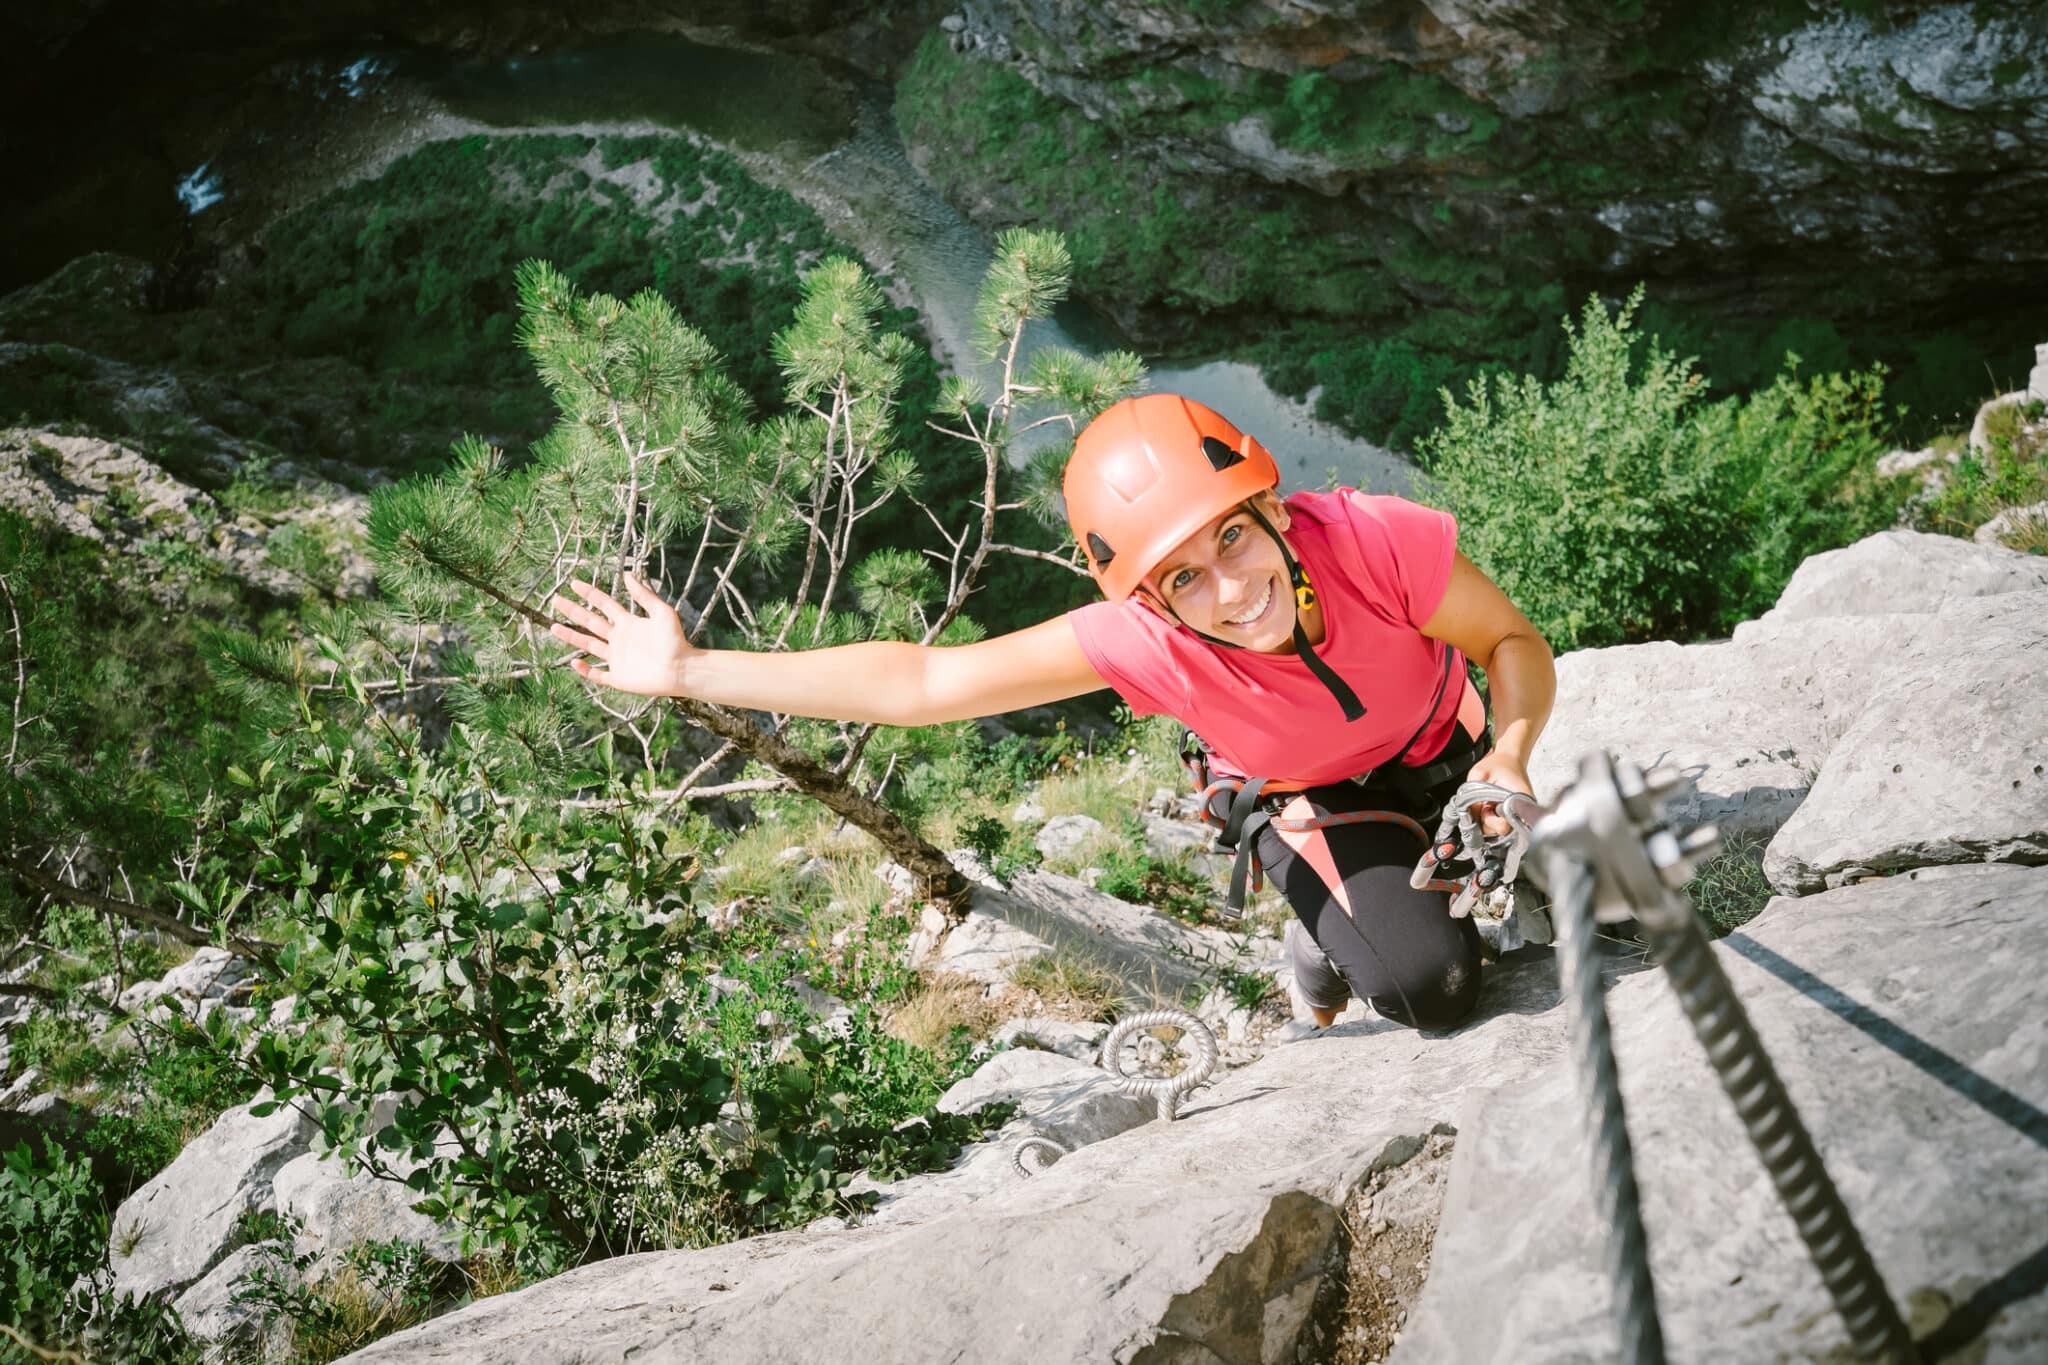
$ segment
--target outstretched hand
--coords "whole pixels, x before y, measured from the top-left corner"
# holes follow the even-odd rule
[[[588,655],[565,660],[576,673],[601,685],[632,694],[655,696],[682,694],[682,662],[693,652],[676,611],[630,571],[621,576],[631,598],[647,613],[642,616],[590,583],[571,579],[569,587],[590,606],[584,606],[558,594],[549,604],[581,630],[559,623],[550,626],[551,635]],[[593,666],[592,658],[608,665],[601,669]]]
[[[1468,771],[1468,780],[1486,782],[1534,797],[1529,778],[1520,762],[1496,750],[1487,754]],[[1475,806],[1474,811],[1480,817],[1482,830],[1490,838],[1512,833],[1512,826],[1498,810],[1498,803],[1488,802]]]

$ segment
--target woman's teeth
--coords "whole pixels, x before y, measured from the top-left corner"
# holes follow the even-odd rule
[[[1264,614],[1270,603],[1272,592],[1272,584],[1269,580],[1264,591],[1252,610],[1240,616],[1225,618],[1226,624],[1237,626],[1247,625]]]

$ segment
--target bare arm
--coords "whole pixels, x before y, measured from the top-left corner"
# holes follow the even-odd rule
[[[1529,792],[1526,768],[1531,751],[1550,714],[1555,694],[1555,673],[1551,649],[1535,628],[1484,573],[1458,552],[1443,600],[1422,628],[1422,633],[1456,647],[1487,674],[1495,728],[1495,748],[1473,768],[1471,777]]]
[[[881,641],[794,652],[703,650],[689,646],[674,610],[630,573],[625,586],[646,615],[639,615],[595,587],[579,581],[570,585],[589,607],[557,595],[551,604],[581,630],[557,623],[552,634],[592,656],[568,661],[578,674],[608,687],[644,695],[681,695],[721,705],[862,723],[915,726],[999,713],[1057,701],[1107,686],[1085,657],[1066,617],[969,645],[941,647]]]

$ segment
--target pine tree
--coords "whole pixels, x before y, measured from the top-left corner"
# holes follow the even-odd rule
[[[956,644],[978,633],[964,611],[992,552],[1061,557],[996,538],[1000,513],[1051,512],[1050,495],[1076,426],[1137,387],[1143,368],[1127,353],[1096,360],[1050,349],[1019,374],[1022,330],[1066,295],[1070,258],[1055,233],[1005,233],[979,300],[977,338],[1004,376],[992,398],[967,379],[944,383],[937,426],[980,463],[980,490],[964,509],[925,501],[926,470],[897,442],[898,399],[913,342],[878,328],[883,294],[855,263],[832,258],[805,274],[797,315],[773,345],[786,384],[784,413],[757,415],[709,342],[650,289],[626,301],[581,292],[551,264],[530,261],[517,272],[522,341],[556,403],[560,421],[521,463],[476,438],[458,443],[450,472],[379,493],[367,523],[382,592],[404,618],[453,625],[473,653],[439,669],[457,715],[519,751],[536,775],[567,780],[595,725],[652,772],[670,765],[676,716],[704,735],[677,786],[643,785],[644,799],[679,800],[773,787],[798,790],[869,833],[934,899],[957,904],[966,886],[947,858],[872,793],[863,760],[876,728],[761,717],[688,699],[647,700],[593,695],[560,665],[543,604],[576,576],[615,592],[621,570],[639,574],[675,603],[695,642],[758,650],[801,649],[875,637]],[[940,544],[857,551],[861,523],[898,498],[915,505],[940,537]],[[1007,452],[1016,433],[1055,424],[1069,436],[1034,461],[1025,497],[999,502]],[[745,759],[770,775],[733,783],[706,779]]]

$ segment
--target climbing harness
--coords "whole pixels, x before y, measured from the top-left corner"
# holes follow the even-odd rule
[[[1179,1103],[1189,1093],[1207,1082],[1218,1061],[1218,1041],[1209,1026],[1190,1012],[1168,1008],[1138,1013],[1119,1020],[1105,1037],[1099,1056],[1101,1067],[1110,1073],[1121,1092],[1155,1101],[1161,1121],[1176,1119]],[[1192,1047],[1194,1055],[1176,1076],[1158,1078],[1138,1076],[1125,1068],[1138,1062],[1124,1055],[1124,1045],[1162,1026],[1180,1029],[1183,1043]],[[1019,1174],[1028,1178],[1056,1162],[1071,1150],[1050,1137],[1035,1134],[1019,1141],[1013,1150],[1013,1165]],[[1044,1158],[1034,1165],[1025,1158],[1034,1151]]]
[[[1190,729],[1183,729],[1179,753],[1196,787],[1200,819],[1219,830],[1211,851],[1233,857],[1232,875],[1222,913],[1230,920],[1242,917],[1247,893],[1263,887],[1263,870],[1256,851],[1257,833],[1268,826],[1285,833],[1307,832],[1348,823],[1395,823],[1413,832],[1419,844],[1428,841],[1422,826],[1410,816],[1394,810],[1374,810],[1285,817],[1278,812],[1298,792],[1268,790],[1273,778],[1215,776],[1208,761],[1213,749]],[[1437,714],[1459,653],[1445,644],[1438,685],[1421,722],[1392,758],[1348,780],[1369,791],[1383,791],[1399,800],[1418,795],[1468,770],[1491,745],[1490,729],[1467,739],[1454,728],[1453,739],[1431,763],[1419,768],[1404,768],[1400,764]],[[1456,891],[1458,882],[1431,882],[1427,889]]]
[[[1704,824],[1681,838],[1663,819],[1666,803],[1690,791],[1692,783],[1675,769],[1642,770],[1597,751],[1583,758],[1578,779],[1534,826],[1531,847],[1553,898],[1559,928],[1561,976],[1591,1132],[1596,1197],[1610,1226],[1608,1261],[1624,1360],[1630,1365],[1661,1365],[1665,1356],[1599,966],[1595,926],[1633,917],[1665,972],[1804,1242],[1860,1357],[1905,1365],[1918,1360],[1916,1348],[1793,1103],[1725,975],[1696,913],[1679,889],[1721,846],[1716,828]]]

